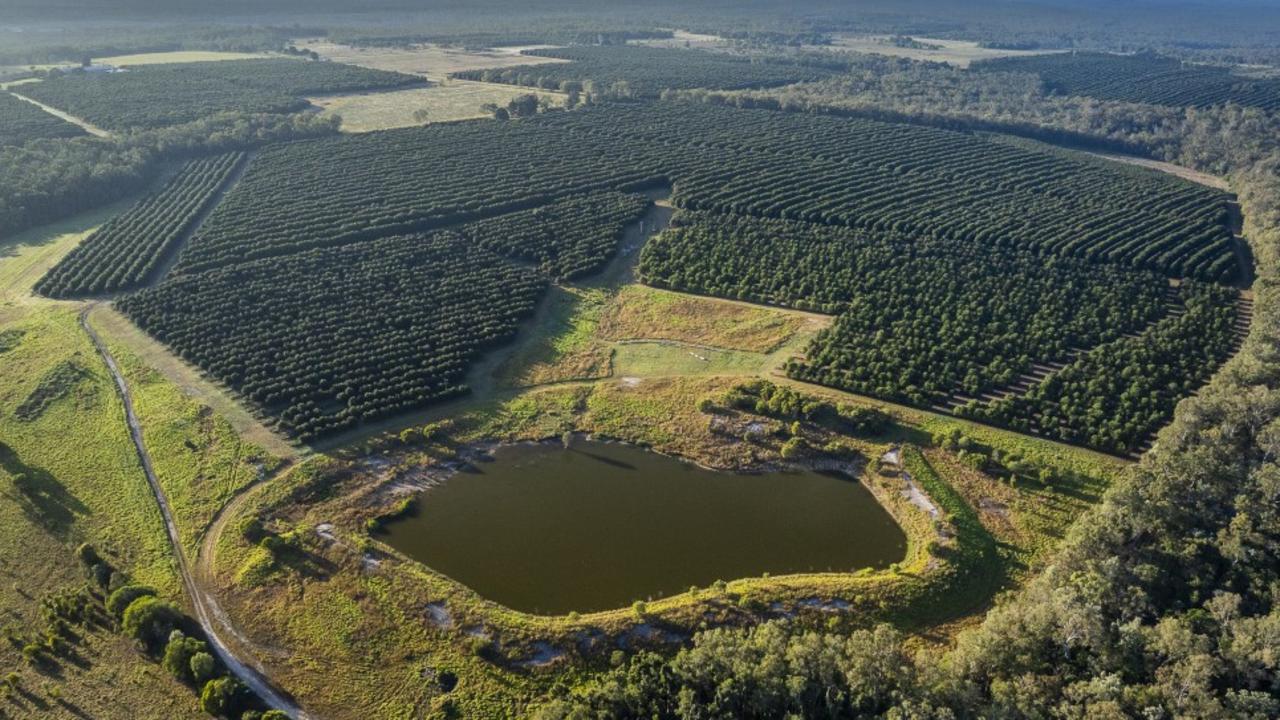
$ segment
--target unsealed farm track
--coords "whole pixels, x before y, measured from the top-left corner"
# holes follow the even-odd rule
[[[298,720],[309,720],[309,716],[295,703],[278,690],[270,680],[234,654],[220,637],[212,620],[217,605],[199,584],[189,567],[167,497],[155,473],[151,459],[144,442],[141,426],[136,416],[128,386],[118,366],[106,345],[88,322],[88,315],[94,305],[89,305],[80,314],[79,320],[82,327],[95,346],[113,380],[124,410],[124,419],[137,454],[140,466],[163,520],[174,560],[186,593],[192,604],[196,618],[207,637],[210,646],[229,671],[254,692],[271,708],[283,711]]]

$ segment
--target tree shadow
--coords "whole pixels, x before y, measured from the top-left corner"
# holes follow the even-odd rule
[[[273,558],[280,567],[285,568],[302,577],[317,580],[326,580],[336,572],[338,567],[335,563],[315,553],[310,552],[304,548],[290,544],[272,551]]]
[[[28,704],[32,706],[43,713],[47,713],[51,708],[50,704],[27,688],[20,686],[13,691],[9,698],[16,705],[25,709]]]
[[[93,720],[93,716],[91,715],[75,704],[63,698],[60,698],[55,702],[64,710],[75,717],[85,720]]]
[[[0,444],[0,466],[12,477],[17,496],[15,500],[32,522],[59,536],[65,536],[78,516],[90,514],[89,508],[70,492],[47,470],[25,464],[11,448]]]

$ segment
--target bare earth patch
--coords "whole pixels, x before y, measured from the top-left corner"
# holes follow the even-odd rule
[[[981,47],[976,41],[952,40],[911,36],[923,47],[900,47],[892,43],[889,36],[875,35],[837,35],[829,46],[806,46],[806,49],[849,51],[883,55],[928,61],[943,62],[965,68],[975,61],[1003,57],[1045,54],[1058,51],[1010,50]]]
[[[666,291],[639,285],[630,285],[622,288],[606,308],[600,319],[600,336],[610,341],[640,339],[666,340],[746,352],[769,353],[779,348],[808,324],[808,315]]]
[[[558,59],[520,55],[520,50],[533,48],[500,48],[478,51],[424,44],[406,48],[363,48],[320,40],[300,40],[296,42],[298,47],[313,51],[330,60],[364,67],[426,76],[434,80],[441,79],[454,72],[515,66],[566,62]]]
[[[519,95],[534,94],[558,107],[564,103],[564,94],[506,85],[458,80],[445,80],[432,86],[385,92],[372,92],[308,98],[312,105],[319,107],[325,117],[336,115],[342,118],[342,131],[356,133],[414,126],[426,123],[457,121],[491,117],[482,106],[489,104],[504,106]],[[419,111],[426,112],[425,119],[419,116]]]

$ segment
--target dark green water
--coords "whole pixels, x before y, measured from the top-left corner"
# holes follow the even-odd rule
[[[391,546],[510,608],[542,615],[625,607],[636,599],[653,599],[724,580],[771,574],[882,568],[905,557],[906,535],[862,484],[840,476],[808,472],[743,475],[710,471],[629,445],[578,441],[569,451],[557,445],[522,445],[497,449],[494,461],[480,464],[474,472],[460,473],[422,495],[418,515],[387,526]]]

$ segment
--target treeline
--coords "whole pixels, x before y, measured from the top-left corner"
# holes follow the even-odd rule
[[[650,104],[602,104],[571,112],[548,112],[513,122],[448,124],[281,146],[265,150],[184,254],[179,264],[188,271],[320,245],[336,245],[398,232],[412,232],[540,205],[567,195],[598,190],[629,190],[665,183],[674,184],[674,201],[680,208],[811,222],[989,245],[1000,245],[1135,265],[1171,274],[1228,280],[1238,271],[1232,250],[1225,194],[1151,172],[1080,159],[1052,150],[919,126],[673,102]]]
[[[697,88],[736,89],[770,87],[817,80],[831,76],[832,71],[822,68],[698,50],[661,48],[641,46],[573,46],[575,47],[524,51],[529,56],[568,59],[568,63],[531,65],[458,72],[452,76],[463,79],[514,84],[552,90],[580,91],[588,95],[620,99],[657,97],[663,90]]]
[[[513,47],[529,45],[624,45],[633,40],[666,39],[673,37],[671,30],[643,29],[620,29],[615,25],[586,26],[574,27],[574,23],[557,22],[529,28],[500,31],[463,31],[451,33],[428,32],[399,34],[390,34],[379,28],[366,30],[346,29],[330,33],[330,40],[359,47],[408,47],[425,44],[459,47],[469,50],[483,50],[498,47]]]
[[[1038,75],[1051,92],[1110,100],[1170,106],[1199,108],[1231,104],[1271,111],[1280,110],[1280,79],[1244,77],[1234,74],[1230,67],[1188,63],[1178,59],[1151,54],[1123,55],[1104,53],[1054,53],[1045,55],[998,58],[974,63],[970,69],[977,71],[1022,72]]]
[[[1002,132],[1089,148],[1145,155],[1223,174],[1234,168],[1248,167],[1272,154],[1280,143],[1280,118],[1255,108],[1234,106],[1199,109],[1130,103],[1050,94],[1034,73],[973,72],[944,65],[865,55],[846,55],[851,63],[849,72],[816,83],[768,90],[734,92],[680,91],[668,95],[697,102],[778,109],[790,112],[909,122],[960,130]]]
[[[23,86],[23,94],[105,128],[122,131],[140,128],[154,128],[195,121],[223,112],[256,113],[293,113],[308,107],[304,96],[392,88],[423,84],[420,77],[335,63],[285,59],[256,59],[246,60],[145,65],[114,73],[88,73],[76,70],[55,74],[39,83]]]
[[[188,50],[239,52],[273,51],[282,48],[291,38],[320,36],[326,32],[321,28],[295,25],[286,27],[269,25],[197,24],[188,23],[167,25],[150,22],[143,24],[121,23],[118,18],[108,25],[76,23],[44,28],[39,32],[3,31],[0,46],[0,65],[18,66],[67,64],[78,65],[85,60],[121,55]]]
[[[144,189],[154,178],[164,163],[199,155],[251,148],[276,141],[320,136],[337,133],[335,121],[303,116],[221,114],[193,123],[106,140],[94,138],[31,141],[21,146],[0,146],[0,235],[7,235],[112,202]]]
[[[145,198],[128,211],[113,218],[78,245],[36,284],[36,291],[49,297],[60,298],[122,291],[140,286],[151,278],[176,243],[208,208],[226,181],[245,160],[244,152],[234,152],[190,161],[158,192]]]
[[[54,116],[31,103],[22,100],[6,92],[0,92],[0,146],[9,145],[20,145],[32,140],[43,139],[80,137],[85,135],[84,131],[77,126]]]

